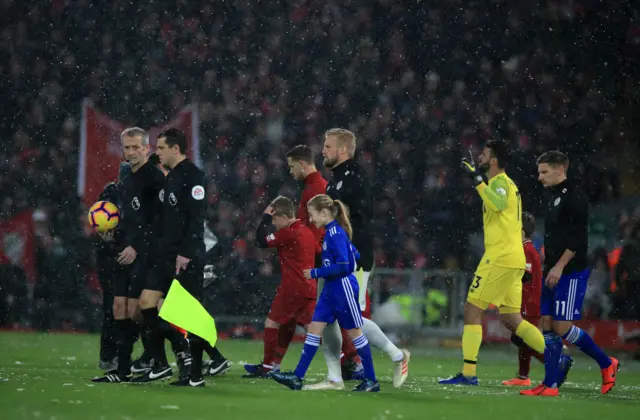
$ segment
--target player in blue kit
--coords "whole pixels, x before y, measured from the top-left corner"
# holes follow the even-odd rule
[[[308,327],[303,351],[297,367],[294,372],[274,372],[270,376],[278,382],[294,390],[301,390],[304,377],[319,347],[322,333],[326,326],[337,321],[341,327],[347,331],[363,363],[365,378],[352,390],[359,392],[379,392],[380,387],[375,374],[370,346],[361,329],[363,322],[358,300],[359,288],[354,272],[359,254],[350,241],[352,230],[346,207],[341,201],[332,199],[326,195],[317,195],[308,202],[308,209],[311,222],[319,227],[324,225],[326,232],[322,248],[322,267],[304,270],[305,277],[314,279],[323,278],[326,282],[316,305],[312,320]]]

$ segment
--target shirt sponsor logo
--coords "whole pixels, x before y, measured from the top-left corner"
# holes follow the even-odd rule
[[[203,186],[197,185],[192,188],[191,194],[192,196],[195,200],[200,200],[204,199],[205,193]]]
[[[505,189],[501,187],[500,187],[496,189],[496,193],[503,196],[506,196],[507,193]]]
[[[266,238],[267,242],[275,240],[275,235],[273,234],[269,234]]]

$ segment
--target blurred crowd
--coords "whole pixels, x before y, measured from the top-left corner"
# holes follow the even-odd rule
[[[157,0],[153,2],[69,0],[38,2],[0,1],[0,87],[4,93],[0,113],[0,218],[7,219],[25,209],[33,209],[37,244],[37,277],[28,314],[11,315],[17,319],[29,318],[35,327],[91,326],[95,316],[86,309],[99,306],[90,244],[94,239],[84,225],[84,211],[76,195],[80,103],[86,96],[114,119],[145,127],[164,122],[187,104],[199,103],[202,153],[213,196],[208,220],[220,239],[219,280],[213,300],[217,312],[262,316],[269,298],[267,288],[278,275],[273,256],[254,248],[254,222],[270,199],[281,193],[297,198],[301,189],[288,175],[283,153],[295,144],[307,144],[320,152],[323,131],[334,126],[348,127],[358,135],[357,158],[376,184],[376,216],[373,222],[378,267],[468,269],[476,262],[466,257],[467,235],[480,227],[481,215],[477,197],[460,174],[457,162],[471,150],[477,153],[485,140],[499,137],[511,143],[516,153],[510,173],[523,191],[525,209],[540,214],[543,192],[536,180],[535,157],[547,149],[560,148],[572,158],[572,177],[580,181],[593,203],[608,203],[620,197],[625,168],[622,153],[634,133],[632,106],[638,96],[640,37],[638,7],[627,1],[570,0],[514,2],[504,0],[404,2],[388,0],[274,0],[258,6],[253,0],[220,1]],[[614,313],[612,299],[598,306],[598,316]],[[2,285],[3,300],[9,301],[9,288]],[[602,264],[601,253],[594,254],[595,265]]]

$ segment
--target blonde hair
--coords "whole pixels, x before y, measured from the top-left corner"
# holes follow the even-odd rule
[[[336,138],[339,147],[346,147],[347,153],[351,159],[354,156],[356,148],[356,138],[355,134],[351,131],[347,129],[341,128],[334,128],[327,130],[324,134],[325,138],[331,136]]]
[[[334,200],[327,195],[321,194],[315,196],[308,202],[308,206],[312,206],[319,211],[326,209],[330,211],[333,217],[344,230],[350,239],[352,238],[353,231],[349,215],[349,211],[346,205],[341,200]]]
[[[287,197],[283,196],[279,196],[273,200],[270,204],[274,211],[274,215],[278,215],[285,216],[289,218],[295,218],[295,205],[291,199]]]

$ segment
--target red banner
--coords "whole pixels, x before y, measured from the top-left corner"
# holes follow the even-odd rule
[[[606,349],[616,349],[628,351],[633,351],[639,347],[638,342],[626,342],[629,337],[640,335],[640,321],[611,321],[589,320],[574,321],[574,323],[590,335],[599,346]],[[505,343],[510,341],[510,332],[502,324],[495,313],[487,313],[483,322],[483,341],[487,343]]]
[[[84,100],[82,106],[81,137],[78,173],[78,195],[83,198],[83,203],[88,207],[94,204],[106,184],[117,179],[119,166],[123,159],[120,138],[121,132],[127,127],[124,123],[114,120],[96,108],[89,100]],[[199,122],[197,110],[197,105],[191,105],[182,110],[175,118],[164,125],[148,129],[152,151],[155,147],[158,133],[170,128],[177,128],[185,132],[190,143],[189,157],[197,166],[202,167],[199,150]]]
[[[36,279],[35,250],[34,227],[31,209],[17,215],[10,219],[0,222],[0,253],[13,264],[22,267],[28,279],[32,284]]]

